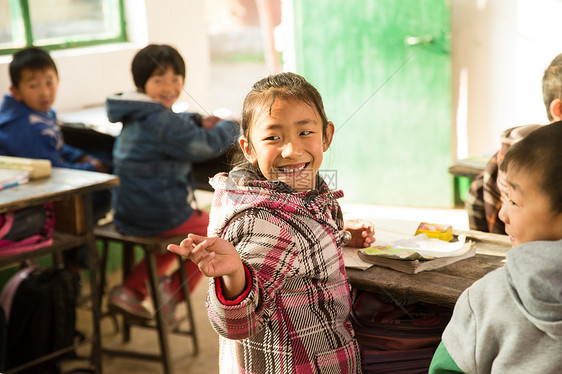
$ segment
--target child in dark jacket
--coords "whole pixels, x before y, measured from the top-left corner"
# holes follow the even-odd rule
[[[104,161],[81,150],[65,143],[56,116],[52,106],[56,98],[59,80],[57,66],[47,51],[35,47],[28,47],[15,53],[9,67],[9,71],[11,82],[11,95],[5,95],[0,108],[0,155],[50,160],[53,166],[91,171],[108,172],[110,167],[109,160]],[[111,207],[109,190],[92,193],[93,215],[95,221],[105,217]],[[87,246],[83,246],[73,250],[65,252],[66,265],[79,273],[79,268],[87,267]]]
[[[191,208],[190,200],[194,187],[192,172],[192,163],[205,161],[214,158],[223,153],[234,143],[239,133],[239,125],[213,116],[203,117],[196,113],[175,113],[170,109],[182,92],[186,72],[184,60],[177,50],[167,45],[149,45],[138,52],[132,62],[132,73],[137,90],[108,97],[106,104],[109,121],[122,122],[123,128],[115,143],[113,154],[114,172],[120,179],[120,185],[113,190],[114,221],[116,229],[123,234],[141,236],[170,236],[195,232],[205,236],[210,216],[207,212]],[[152,313],[142,304],[147,295],[147,272],[144,260],[133,269],[122,286],[112,289],[108,302],[110,308],[143,319],[152,318]],[[174,311],[175,305],[184,298],[179,290],[180,284],[179,272],[176,271],[171,278],[162,277],[161,285],[166,303],[160,307],[166,322],[175,323]],[[157,255],[158,276],[165,276],[175,263],[177,256],[169,252]],[[202,276],[197,267],[191,261],[186,261],[186,270],[189,280],[189,288],[193,289]]]
[[[107,172],[107,166],[100,160],[87,154],[83,151],[64,143],[60,128],[57,122],[56,114],[52,107],[56,97],[59,81],[57,68],[51,56],[45,51],[36,47],[29,47],[15,53],[9,67],[11,83],[11,95],[5,95],[0,108],[0,154],[8,156],[33,158],[50,160],[53,166],[94,171]]]

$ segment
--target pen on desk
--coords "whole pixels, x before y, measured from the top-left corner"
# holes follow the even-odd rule
[[[21,184],[17,181],[13,182],[12,182],[2,185],[0,185],[0,191],[11,187],[19,186]]]

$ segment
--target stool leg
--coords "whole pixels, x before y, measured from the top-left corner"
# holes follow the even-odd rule
[[[100,309],[101,307],[102,300],[105,293],[105,289],[107,281],[106,276],[106,269],[108,253],[108,241],[106,240],[102,240],[103,247],[102,250],[102,255],[100,259],[100,272],[99,291]]]
[[[106,270],[107,262],[109,245],[109,241],[106,239],[102,239],[102,245],[103,243],[102,251],[102,255],[100,259],[100,269],[99,292],[99,302],[100,312],[102,309],[102,301],[105,294],[107,281],[106,277],[107,269]],[[101,317],[109,316],[112,320],[115,334],[119,332],[119,326],[116,315],[111,313],[105,312],[107,313],[102,313]]]
[[[179,264],[179,271],[181,283],[181,288],[186,305],[186,310],[188,314],[187,319],[188,319],[189,327],[188,334],[192,337],[194,348],[194,355],[198,355],[198,343],[195,328],[194,318],[191,305],[189,291],[189,287],[183,259],[180,255],[177,255],[178,260]]]
[[[134,244],[127,242],[122,242],[123,248],[122,256],[123,268],[123,284],[127,277],[132,270],[134,265]],[[123,317],[123,342],[128,343],[130,340],[130,336],[131,326],[127,318]]]
[[[160,344],[163,365],[165,374],[171,373],[171,360],[169,348],[168,339],[166,328],[161,311],[162,300],[158,284],[159,283],[156,263],[155,259],[155,255],[159,250],[158,246],[155,248],[145,248],[145,255],[149,279],[149,283],[155,310],[155,314],[158,333]]]

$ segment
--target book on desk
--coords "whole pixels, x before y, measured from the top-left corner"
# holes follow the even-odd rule
[[[344,248],[344,258],[346,266],[363,269],[375,265],[389,268],[406,273],[415,274],[424,271],[437,269],[461,260],[475,256],[476,249],[471,241],[467,241],[465,235],[452,236],[452,226],[431,224],[421,222],[397,220],[393,222],[381,222],[377,230],[377,240],[374,246],[360,249],[354,248]]]
[[[19,157],[5,156],[0,156],[0,169],[6,170],[5,174],[8,176],[11,172],[12,177],[24,174],[20,172],[27,172],[29,179],[33,180],[43,178],[50,176],[52,167],[50,160],[44,159],[35,159]]]
[[[475,256],[476,250],[472,242],[468,242],[463,245],[463,250],[458,254],[451,256],[428,258],[420,256],[416,258],[403,259],[395,257],[386,256],[384,252],[395,250],[390,247],[383,248],[379,248],[379,254],[374,254],[372,250],[369,254],[370,249],[378,250],[375,248],[369,248],[358,250],[359,257],[365,261],[374,265],[385,267],[406,273],[412,274],[416,274],[423,271],[434,270],[451,264],[461,260]],[[417,252],[411,251],[413,257]]]

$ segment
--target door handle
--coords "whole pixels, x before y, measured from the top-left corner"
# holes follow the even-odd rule
[[[411,46],[427,44],[430,44],[434,41],[433,36],[429,35],[426,35],[422,36],[406,36],[404,39],[405,44]]]

